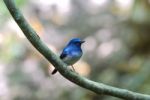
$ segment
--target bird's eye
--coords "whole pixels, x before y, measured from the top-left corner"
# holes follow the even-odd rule
[[[78,42],[74,43],[77,45],[80,45],[80,43]]]

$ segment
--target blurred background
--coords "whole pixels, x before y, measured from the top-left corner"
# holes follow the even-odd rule
[[[124,88],[137,92],[148,94],[150,94],[150,23],[150,0],[37,0],[15,0],[20,10],[21,10],[25,17],[49,48],[58,55],[61,53],[62,49],[71,38],[78,37],[85,40],[86,42],[83,46],[84,55],[81,60],[74,65],[77,72],[81,75],[95,81],[104,83],[115,87]],[[25,37],[12,18],[2,0],[0,2],[0,99],[3,100],[120,100],[120,99],[108,96],[98,95],[82,88],[70,82],[64,78],[58,73],[53,76],[49,73],[55,68],[38,52],[32,46]]]

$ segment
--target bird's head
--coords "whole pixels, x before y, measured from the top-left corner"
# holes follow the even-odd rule
[[[69,45],[79,46],[80,48],[81,44],[82,44],[86,41],[84,41],[78,38],[74,38],[70,40]]]

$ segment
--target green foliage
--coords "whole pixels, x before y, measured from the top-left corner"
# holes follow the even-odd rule
[[[116,86],[122,88],[126,88],[133,91],[150,94],[149,84],[150,84],[149,78],[150,74],[149,72],[150,60],[149,56],[150,54],[150,16],[150,4],[148,0],[135,0],[132,5],[130,9],[122,9],[116,6],[114,1],[109,1],[102,6],[98,7],[89,3],[82,2],[81,0],[71,0],[72,8],[71,12],[67,15],[61,15],[58,10],[56,6],[50,7],[37,5],[26,0],[16,0],[17,4],[20,8],[22,12],[27,11],[25,15],[27,19],[29,19],[30,24],[34,25],[37,32],[44,41],[53,48],[61,51],[64,46],[69,39],[73,37],[79,37],[84,39],[88,42],[85,44],[83,62],[87,64],[86,68],[89,68],[90,71],[87,75],[90,79],[98,82],[102,82],[109,85]],[[23,99],[28,100],[61,100],[67,100],[65,99],[72,100],[117,100],[116,98],[112,98],[107,96],[98,96],[90,92],[85,91],[69,83],[59,75],[47,77],[48,73],[48,68],[49,64],[39,54],[26,40],[18,35],[16,29],[15,31],[10,29],[9,24],[8,12],[2,1],[0,1],[0,18],[1,16],[0,23],[1,28],[0,33],[0,65],[4,67],[4,76],[9,82],[8,86],[10,94],[15,94],[10,96],[15,100]],[[84,71],[81,66],[78,66],[80,72]],[[21,94],[18,90],[25,90]],[[45,12],[45,8],[50,10],[46,11]],[[106,55],[104,51],[108,51]],[[7,97],[6,93],[3,97]],[[2,37],[2,43],[1,40],[1,35]],[[30,12],[29,9],[29,5],[30,7]],[[6,25],[5,27],[4,22]]]

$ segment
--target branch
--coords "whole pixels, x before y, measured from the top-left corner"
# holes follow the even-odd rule
[[[68,70],[66,65],[62,62],[60,58],[53,53],[41,40],[40,38],[32,28],[27,22],[24,17],[20,12],[18,8],[16,6],[13,0],[4,0],[4,2],[6,5],[9,11],[16,22],[23,32],[27,38],[36,49],[51,63],[53,64],[56,69],[60,72],[60,74],[72,82],[82,87],[92,91],[98,94],[101,94],[108,95],[124,99],[129,100],[150,100],[150,95],[147,95],[134,92],[125,89],[121,89],[110,86],[100,83],[99,83],[92,81],[80,76],[73,72]]]

